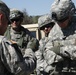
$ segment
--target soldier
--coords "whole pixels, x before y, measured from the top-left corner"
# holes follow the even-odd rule
[[[54,32],[51,31],[49,34],[50,38],[48,43],[46,44],[45,49],[45,53],[44,51],[45,58],[47,61],[47,62],[51,67],[50,71],[50,75],[76,75],[76,59],[75,61],[76,57],[76,51],[75,53],[76,49],[76,20],[75,11],[75,7],[74,3],[70,0],[57,0],[52,4],[51,8],[51,12],[52,16],[51,14],[52,18],[58,23],[55,25],[55,29],[53,26],[54,29],[53,30]],[[50,35],[54,34],[53,35],[53,36]]]
[[[30,48],[30,47],[25,50],[25,53],[23,57],[21,53],[21,52],[18,47],[17,44],[13,43],[9,41],[3,36],[5,31],[6,31],[7,25],[8,27],[9,17],[10,11],[8,7],[5,3],[0,0],[0,75],[28,75],[32,72],[33,72],[36,67],[36,58],[32,50],[32,48]]]
[[[37,75],[49,75],[50,66],[49,66],[44,58],[45,57],[43,53],[44,51],[45,44],[47,43],[48,39],[48,35],[50,31],[53,27],[55,23],[54,22],[50,17],[50,15],[48,14],[44,14],[46,15],[41,15],[43,16],[39,17],[38,21],[39,29],[44,31],[45,35],[46,36],[39,41],[40,45],[39,49],[36,53],[37,61],[37,67],[36,72],[37,70]]]
[[[33,40],[38,42],[38,40],[33,37],[33,36],[28,29],[27,29],[22,26],[21,25],[22,22],[24,17],[23,13],[19,10],[17,9],[11,9],[10,11],[10,15],[11,25],[9,25],[6,32],[5,31],[5,36],[10,40],[15,43],[19,44],[18,45],[21,49],[22,54],[24,55],[25,51],[26,48],[29,41],[35,39]],[[38,45],[38,44],[37,43],[37,45]],[[36,48],[35,49],[36,51]]]

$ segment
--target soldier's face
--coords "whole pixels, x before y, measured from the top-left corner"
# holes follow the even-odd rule
[[[19,28],[21,25],[21,23],[20,19],[13,19],[12,18],[11,23],[12,28]]]
[[[44,31],[45,35],[48,35],[50,31],[53,27],[55,24],[56,23],[51,22],[53,23],[50,23],[46,25],[41,28],[40,29]]]
[[[43,30],[45,34],[49,34],[49,33],[52,28],[52,26],[51,25],[47,26],[49,25],[45,26],[44,26]]]
[[[0,35],[3,35],[4,34],[6,30],[8,25],[8,21],[5,14],[1,12],[0,13]]]
[[[64,21],[62,22],[58,22],[59,26],[63,29],[67,27],[70,19],[72,19],[70,17],[68,18]]]

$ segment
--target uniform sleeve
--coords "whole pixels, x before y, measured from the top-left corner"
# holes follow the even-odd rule
[[[76,46],[74,45],[67,45],[60,48],[60,53],[62,56],[70,58],[72,60],[76,60]]]
[[[43,65],[44,61],[43,57],[42,52],[41,53],[39,49],[38,51],[35,52],[37,59],[37,65],[36,70],[39,75],[40,71],[43,71]]]
[[[4,38],[1,44],[2,48],[0,54],[1,52],[1,59],[4,65],[7,69],[9,72],[13,73],[17,74],[16,73],[20,71],[21,70],[18,70],[20,66],[16,66],[21,62],[21,60],[17,53],[15,49],[9,41],[5,41],[7,40],[5,39]],[[23,60],[22,59],[22,61],[23,61]]]
[[[76,58],[76,46],[75,39],[69,39],[67,40],[68,39],[64,40],[58,41],[59,45],[58,46],[54,46],[52,49],[52,51],[61,56],[64,58],[68,58],[72,60],[75,60]],[[56,44],[57,44],[57,43],[56,42]]]
[[[52,68],[52,67],[49,63],[49,61],[46,61],[49,59],[47,58],[52,59],[48,57],[45,56],[49,56],[48,53],[48,51],[46,51],[44,50],[45,44],[46,43],[42,40],[39,41],[40,45],[38,52],[37,50],[36,53],[35,52],[37,59],[37,65],[36,70],[38,75],[40,75],[40,73],[49,73],[49,72]],[[45,53],[47,52],[47,54]],[[46,59],[45,60],[45,58],[46,58]],[[50,61],[51,61],[52,60],[50,60]]]
[[[44,58],[46,61],[48,65],[45,69],[46,72],[49,71],[51,75],[53,72],[54,72],[56,64],[59,62],[64,60],[61,56],[56,54],[55,52],[51,50],[53,47],[52,43],[50,42],[51,43],[48,42],[45,47],[45,48],[44,52],[45,50],[44,55],[45,57]]]
[[[24,74],[28,75],[29,74],[35,69],[36,65],[36,59],[32,51],[30,50],[31,51],[27,50],[29,51],[26,50],[24,58],[23,57],[14,47],[14,45],[12,45],[8,40],[7,42],[5,38],[4,41],[3,39],[1,46],[2,44],[2,48],[0,53],[1,55],[1,59],[4,65],[7,69],[8,71],[14,74],[19,75],[26,75]]]
[[[37,61],[35,54],[32,50],[32,49],[29,48],[25,50],[25,54],[24,57],[26,65],[26,72],[31,73],[35,70],[36,66],[36,59]]]
[[[33,38],[28,42],[27,47],[27,48],[31,48],[35,53],[38,49],[39,47],[39,41],[35,38]]]
[[[37,61],[37,65],[36,70],[38,75],[40,75],[42,73],[49,73],[51,67],[44,58],[44,57],[40,50],[39,49],[36,53]]]
[[[43,72],[47,73],[45,70],[45,69],[48,65],[46,62],[45,58],[44,60],[44,52],[43,54],[44,50],[44,48],[46,41],[45,43],[45,38],[44,38],[40,40],[39,43],[40,47],[39,45],[39,50],[35,52],[37,59],[37,65],[36,70],[38,75],[40,75],[41,72],[45,73]]]
[[[63,60],[63,58],[52,50],[54,47],[51,41],[50,41],[46,44],[45,49],[45,59],[46,59],[48,64],[51,65],[58,62]],[[56,48],[56,50],[57,50],[57,49]]]

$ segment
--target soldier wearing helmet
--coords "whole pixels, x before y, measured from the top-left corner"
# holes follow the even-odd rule
[[[75,10],[75,6],[73,2],[71,1],[73,0],[54,0],[56,1],[52,4],[51,9],[51,15],[52,19],[54,19],[57,25],[56,24],[52,34],[50,35],[56,34],[51,38],[50,38],[48,43],[46,44],[45,49],[46,54],[45,52],[45,58],[47,61],[47,62],[51,67],[50,75],[76,75],[76,68],[75,70],[76,66],[76,59],[75,61],[76,56],[74,55],[76,55],[75,50],[76,52],[76,42],[75,44],[76,36],[76,21]],[[61,32],[61,36],[59,36],[59,32]],[[57,36],[59,37],[56,37]]]
[[[54,23],[55,25],[54,20],[52,20],[49,14],[44,14],[46,15],[42,15],[38,20],[38,23],[39,29],[44,31],[46,37],[47,37],[50,31],[54,25]]]
[[[24,17],[23,12],[17,9],[11,9],[10,12],[10,19],[12,28],[14,28],[17,29],[15,28],[19,29],[23,20]]]
[[[31,71],[32,73],[36,67],[36,58],[33,51],[32,52],[32,48],[30,47],[25,50],[24,56],[22,56],[22,54],[19,47],[18,48],[17,44],[12,41],[7,40],[7,38],[5,38],[4,34],[7,28],[9,20],[9,17],[10,11],[8,7],[4,2],[0,0],[0,75],[30,75]]]
[[[36,50],[38,50],[39,42],[36,38],[35,39],[29,30],[25,28],[23,26],[21,26],[21,23],[22,23],[23,19],[24,18],[23,13],[19,10],[18,9],[13,9],[10,11],[10,21],[11,21],[11,24],[8,26],[7,31],[5,32],[5,35],[8,39],[11,40],[11,42],[16,43],[19,47],[22,53],[23,56],[25,55],[25,52],[28,53],[28,56],[30,56],[32,58],[32,56],[30,56],[31,50],[34,52],[35,52]],[[29,61],[31,65],[32,64],[30,67],[28,67],[29,68],[29,73],[31,72],[32,73],[36,66],[36,62],[34,63],[33,64],[31,63],[31,61]],[[35,65],[34,67],[33,65]],[[31,47],[31,50],[30,50]],[[26,54],[27,57],[27,54]],[[26,50],[26,49],[28,49]],[[29,50],[27,51],[27,50]],[[32,71],[32,72],[31,71]]]
[[[55,2],[54,2],[51,7],[51,14],[53,15],[51,15],[54,20],[55,18],[55,20],[59,22],[57,23],[61,23],[67,21],[65,20],[69,20],[70,21],[74,15],[75,13],[75,7],[74,3],[70,0],[59,0]],[[63,27],[60,28],[65,28],[65,24],[64,26],[59,24],[59,25]],[[68,26],[68,23],[67,24]],[[67,27],[67,26],[66,25],[66,27]]]
[[[22,12],[16,9],[11,9],[10,12],[10,20],[18,18],[24,19],[22,18],[24,17]]]
[[[41,40],[40,38],[39,44],[40,43],[39,49],[36,53],[37,61],[37,65],[36,72],[37,70],[37,75],[49,75],[50,67],[46,61],[47,60],[43,58],[45,58],[44,51],[45,44],[47,43],[48,39],[48,35],[49,33],[52,29],[55,24],[55,23],[51,18],[49,14],[44,14],[46,15],[41,15],[43,16],[39,17],[38,22],[39,29],[43,31],[45,34],[45,38],[44,36]]]
[[[11,24],[12,25],[8,26],[6,33],[5,31],[5,36],[9,39],[13,41],[11,42],[17,43],[20,48],[21,48],[22,53],[23,55],[27,46],[27,44],[30,40],[34,39],[36,40],[34,41],[38,41],[38,40],[34,38],[32,34],[31,34],[29,30],[21,26],[21,24],[23,20],[24,16],[23,17],[23,12],[19,11],[21,10],[15,9],[11,9],[10,12],[10,16]],[[35,52],[35,49],[34,50]]]

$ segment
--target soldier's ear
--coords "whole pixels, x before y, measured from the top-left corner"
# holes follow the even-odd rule
[[[1,14],[0,12],[0,20],[2,20],[3,16],[2,12]]]

